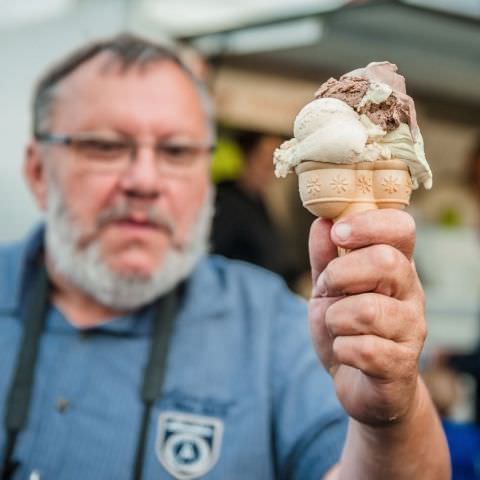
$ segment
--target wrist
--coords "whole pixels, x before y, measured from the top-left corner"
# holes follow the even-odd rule
[[[419,375],[417,375],[410,396],[410,400],[404,407],[395,414],[387,418],[371,424],[362,423],[354,419],[351,419],[352,427],[368,442],[373,442],[388,448],[389,442],[393,440],[405,440],[418,428],[418,419],[422,417],[425,411],[430,405],[429,395],[424,384]]]
[[[439,420],[423,381],[418,376],[416,389],[409,408],[405,414],[390,422],[384,422],[380,425],[363,424],[353,419],[350,420],[346,444],[342,457],[339,479],[349,479],[354,478],[361,480],[383,479],[398,480],[417,478],[437,480],[450,478],[450,473],[448,449]]]

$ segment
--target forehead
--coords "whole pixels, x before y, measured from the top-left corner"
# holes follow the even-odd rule
[[[103,53],[86,62],[60,83],[53,107],[52,122],[56,128],[66,132],[94,129],[113,129],[129,134],[153,134],[157,135],[184,134],[200,137],[205,136],[208,129],[208,124],[198,91],[192,81],[180,67],[170,60],[161,60],[140,66],[133,66],[126,70],[109,54]]]

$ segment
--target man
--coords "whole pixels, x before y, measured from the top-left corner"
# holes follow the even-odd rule
[[[46,226],[35,230],[24,243],[3,247],[0,254],[0,393],[0,408],[4,413],[2,478],[93,479],[115,478],[310,479],[448,479],[448,455],[441,429],[416,367],[425,334],[422,291],[411,261],[415,226],[407,214],[393,211],[369,212],[351,217],[333,227],[320,219],[312,225],[310,248],[314,288],[309,310],[310,340],[304,304],[291,295],[276,277],[255,267],[205,256],[212,199],[208,176],[209,153],[213,142],[210,107],[203,88],[171,52],[128,36],[121,36],[80,50],[45,75],[34,97],[34,135],[26,151],[25,176],[38,206],[46,212]],[[336,259],[336,245],[354,251]],[[331,378],[312,352],[311,341]],[[345,441],[346,415],[350,417]]]

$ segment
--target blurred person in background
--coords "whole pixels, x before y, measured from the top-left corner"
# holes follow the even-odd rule
[[[215,139],[211,104],[205,88],[171,51],[127,34],[81,48],[49,70],[38,84],[33,101],[33,136],[26,149],[25,177],[36,202],[47,218],[21,242],[0,248],[0,409],[4,421],[0,437],[1,479],[209,478],[214,479],[406,479],[449,479],[448,451],[437,415],[418,372],[418,360],[425,337],[423,292],[411,262],[415,227],[405,212],[382,210],[354,215],[335,225],[321,220],[314,221],[309,244],[314,284],[307,321],[307,304],[290,293],[276,275],[261,269],[206,254],[213,204],[209,173],[210,152]],[[337,245],[354,251],[337,259]]]
[[[478,346],[472,352],[459,352],[443,349],[437,351],[427,359],[426,368],[422,373],[435,405],[442,419],[442,424],[446,435],[451,457],[453,480],[475,480],[480,479],[480,340]],[[453,411],[458,399],[459,381],[458,374],[469,374],[475,381],[474,414],[473,421],[458,421],[454,419]],[[466,182],[480,203],[480,137],[471,150],[467,164]]]
[[[442,425],[444,429],[449,447],[452,467],[452,480],[480,480],[480,430],[474,422],[457,421],[452,419],[454,415],[454,409],[459,400],[459,382],[458,375],[450,368],[436,364],[432,364],[422,371],[422,376],[431,395],[433,401],[442,420]]]
[[[235,137],[243,156],[243,168],[238,179],[221,181],[216,185],[216,194],[215,213],[213,221],[211,238],[212,252],[234,259],[238,259],[253,263],[280,274],[288,279],[288,267],[285,255],[285,245],[279,229],[269,214],[266,197],[269,186],[274,179],[272,158],[274,150],[282,143],[283,139],[277,136],[252,132],[241,132]]]
[[[478,133],[476,140],[471,150],[469,155],[467,171],[467,181],[477,198],[480,205],[480,133]]]
[[[438,355],[440,365],[443,367],[448,367],[460,373],[466,373],[470,375],[474,378],[476,386],[475,405],[475,422],[480,426],[480,338],[477,346],[472,352],[465,352],[443,351]],[[468,185],[477,199],[480,209],[480,136],[479,136],[470,153],[468,160],[466,181]]]

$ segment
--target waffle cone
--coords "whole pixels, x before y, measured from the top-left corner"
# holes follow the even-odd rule
[[[337,222],[349,214],[375,209],[388,208],[404,209],[409,203],[412,187],[412,182],[408,168],[402,160],[393,159],[371,162],[362,162],[351,164],[336,164],[323,162],[307,161],[302,162],[295,168],[299,178],[299,190],[303,206],[316,216],[329,219]],[[338,246],[338,256],[345,255],[349,251]]]
[[[351,164],[338,164],[310,161],[303,161],[295,168],[299,178],[299,190],[303,206],[316,216],[331,219],[336,222],[347,215],[373,209],[388,208],[404,209],[409,203],[410,196],[412,189],[412,183],[408,168],[403,161],[396,159],[371,162],[362,162]]]

